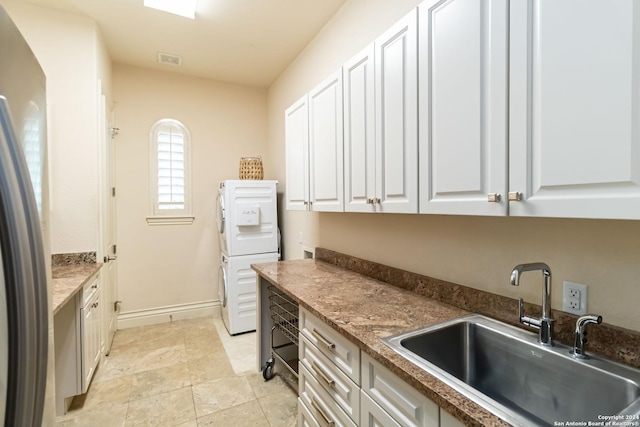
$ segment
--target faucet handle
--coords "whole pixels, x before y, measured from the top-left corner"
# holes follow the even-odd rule
[[[535,329],[540,329],[542,324],[541,320],[530,317],[525,315],[524,310],[524,305],[523,298],[519,298],[518,303],[519,303],[518,312],[519,321],[520,323]]]

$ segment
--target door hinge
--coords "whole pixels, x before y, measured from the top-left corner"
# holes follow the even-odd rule
[[[112,196],[113,197],[117,196],[116,195],[116,188],[114,187],[113,186],[111,190]]]

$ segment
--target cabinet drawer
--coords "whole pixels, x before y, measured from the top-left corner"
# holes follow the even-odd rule
[[[369,355],[362,353],[362,389],[377,403],[402,425],[411,426],[431,427],[439,425],[439,407],[434,403],[380,364],[372,359]]]
[[[361,427],[401,427],[401,425],[397,422],[385,411],[363,391],[361,391]]]
[[[80,306],[83,307],[90,301],[99,288],[99,276],[95,276],[95,277],[87,282],[83,287],[82,294],[80,302]]]
[[[318,427],[320,426],[313,416],[309,410],[300,398],[298,398],[298,402],[297,406],[298,410],[297,423],[297,427]]]
[[[359,418],[359,386],[354,383],[348,376],[335,365],[312,344],[303,335],[299,342],[299,358],[300,362],[308,371],[312,375],[319,385],[351,418],[357,422]]]
[[[304,365],[300,365],[299,370],[299,409],[298,426],[308,425],[317,426],[332,425],[336,426],[355,427],[357,425],[336,403],[307,369]]]
[[[322,353],[345,373],[358,385],[360,384],[360,351],[358,347],[320,320],[302,308],[300,310],[300,332],[304,336],[319,349]]]

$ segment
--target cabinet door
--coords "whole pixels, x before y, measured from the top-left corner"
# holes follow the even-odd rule
[[[92,377],[100,357],[100,334],[101,332],[99,298],[99,291],[97,291],[81,310],[81,331],[81,344],[80,346],[82,355],[81,378],[82,382],[81,389],[81,393],[86,393],[90,384]]]
[[[414,10],[398,22],[375,41],[376,146],[378,207],[381,212],[418,213],[418,179],[417,102],[417,10]]]
[[[323,211],[340,212],[344,211],[343,151],[342,80],[342,73],[340,69],[324,81],[309,93],[309,150],[311,211]]]
[[[508,13],[507,0],[458,0],[445,2],[425,1],[419,8],[419,30],[420,190],[420,213],[479,215],[507,215],[507,79]]]
[[[440,427],[464,427],[465,425],[464,423],[457,419],[447,412],[441,408],[440,409]]]
[[[374,48],[372,44],[353,58],[343,66],[344,102],[344,150],[345,192],[345,212],[372,212],[376,210],[373,200],[376,196],[375,186],[376,178],[375,135],[374,68]]]
[[[510,191],[522,193],[522,200],[510,202],[510,215],[528,216],[640,219],[640,42],[640,9],[636,0],[619,0],[607,2],[599,0],[523,0],[510,3]]]
[[[373,359],[368,354],[362,353],[362,391],[402,425],[421,427],[433,427],[439,425],[439,408],[434,402],[430,400]]]
[[[309,155],[308,150],[309,138],[308,115],[308,106],[307,97],[306,95],[285,111],[285,134],[286,168],[286,205],[288,210],[307,210],[309,199]]]
[[[363,391],[361,391],[361,427],[399,427],[402,425],[397,422],[385,411],[376,403]]]

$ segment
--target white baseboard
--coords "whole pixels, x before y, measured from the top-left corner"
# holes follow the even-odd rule
[[[120,329],[142,326],[200,317],[211,316],[220,316],[220,302],[216,300],[214,301],[206,301],[202,302],[177,305],[125,312],[118,314],[117,328]]]

